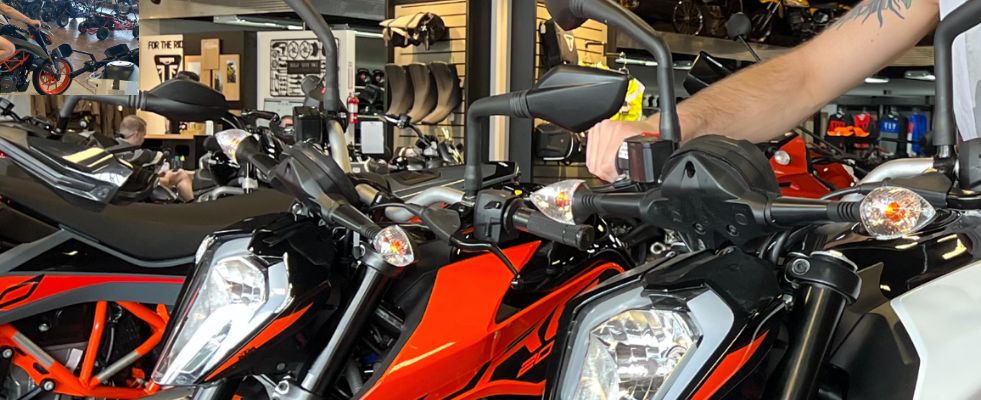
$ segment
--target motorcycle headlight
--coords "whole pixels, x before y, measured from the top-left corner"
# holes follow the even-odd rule
[[[268,265],[262,260],[247,253],[247,241],[239,244],[243,239],[226,243],[214,251],[205,251],[198,268],[208,268],[204,272],[196,275],[184,297],[189,304],[182,305],[181,313],[173,318],[176,324],[166,343],[153,375],[153,380],[159,384],[167,386],[189,385],[198,383],[253,336],[266,322],[290,303],[289,279],[285,262]],[[230,248],[239,251],[226,251]]]
[[[734,319],[733,313],[713,291],[705,290],[668,294],[645,294],[642,287],[635,287],[587,305],[579,314],[570,343],[570,351],[560,372],[560,397],[565,399],[598,400],[602,399],[637,400],[671,398],[679,388],[674,382],[688,382],[722,342]],[[725,329],[717,329],[716,324],[726,324]]]

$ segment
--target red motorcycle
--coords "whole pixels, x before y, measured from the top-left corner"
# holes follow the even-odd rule
[[[131,31],[134,38],[139,38],[139,24],[137,20],[130,19],[126,14],[117,13],[113,14],[102,12],[96,12],[88,16],[78,27],[80,33],[89,34],[94,34],[99,41],[108,39],[113,31]]]
[[[782,193],[785,196],[813,198],[819,198],[835,191],[853,186],[857,182],[857,178],[865,175],[866,170],[859,166],[859,160],[814,135],[798,130],[783,137],[760,146],[769,159]],[[812,144],[805,141],[804,136],[812,136]]]
[[[0,35],[15,44],[15,53],[8,59],[0,62],[0,93],[25,92],[31,82],[39,94],[58,95],[63,93],[71,86],[73,67],[67,59],[74,52],[69,44],[63,44],[49,52],[48,47],[52,42],[50,34],[40,28],[30,26],[25,30],[9,24],[0,27]]]
[[[769,158],[783,195],[796,197],[819,198],[831,192],[852,186],[857,180],[855,174],[864,175],[865,170],[859,167],[860,159],[847,153],[820,137],[802,129],[798,129],[781,137],[759,145]],[[685,89],[693,95],[704,88],[735,73],[722,62],[705,52],[701,52],[693,64],[684,82]],[[729,36],[745,45],[748,53],[756,60],[761,60],[745,39],[751,27],[751,22],[744,14],[738,13],[732,16],[726,24]],[[807,136],[812,139],[810,144],[803,137]]]

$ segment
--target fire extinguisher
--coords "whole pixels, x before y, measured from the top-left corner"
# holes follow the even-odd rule
[[[348,119],[348,125],[346,133],[347,139],[350,144],[355,140],[355,130],[359,120],[359,109],[360,101],[356,95],[352,92],[347,99]]]

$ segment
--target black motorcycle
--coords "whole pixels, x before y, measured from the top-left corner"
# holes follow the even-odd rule
[[[168,313],[166,306],[174,303],[200,243],[209,234],[250,217],[288,209],[291,199],[271,190],[258,190],[250,194],[194,204],[151,204],[143,202],[155,186],[156,172],[120,160],[117,156],[133,149],[124,145],[92,146],[82,137],[32,117],[21,117],[14,113],[12,104],[3,99],[0,110],[13,121],[2,123],[0,138],[0,200],[0,293],[0,360],[0,398],[31,398],[48,393],[84,398],[138,398],[152,394],[157,389],[144,379],[156,361],[152,351],[162,339]],[[210,119],[228,106],[205,86],[179,81],[134,98],[127,105],[190,121],[210,112]],[[192,105],[173,93],[195,93]]]
[[[801,0],[759,0],[764,6],[751,14],[753,29],[751,39],[762,43],[770,39],[775,27],[780,20],[785,22],[794,38],[801,42],[813,37],[834,22],[840,17],[850,11],[855,1],[840,1],[818,0],[813,1]]]
[[[564,351],[550,373],[548,398],[693,398],[716,399],[907,398],[975,398],[979,393],[960,360],[974,358],[977,330],[965,328],[964,316],[974,314],[981,305],[971,294],[981,280],[981,257],[976,246],[981,236],[978,224],[981,140],[964,142],[957,157],[951,79],[951,45],[956,36],[981,22],[981,3],[968,2],[945,18],[937,30],[938,81],[934,159],[897,160],[878,167],[858,185],[817,200],[782,197],[764,154],[752,143],[715,136],[697,137],[662,159],[649,148],[630,153],[643,161],[664,159],[633,178],[657,177],[645,192],[636,194],[596,194],[581,185],[557,184],[565,195],[546,206],[568,205],[557,215],[577,222],[598,216],[631,216],[676,233],[684,254],[637,268],[579,297],[566,309],[554,347]]]
[[[70,24],[72,19],[79,18],[87,15],[89,8],[82,2],[75,0],[42,0],[40,9],[39,18],[44,21],[53,23],[62,28],[66,27]]]

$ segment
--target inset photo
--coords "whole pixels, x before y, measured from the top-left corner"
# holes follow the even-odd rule
[[[138,53],[139,19],[138,0],[11,0],[0,3],[0,93],[7,94],[78,95],[101,94],[135,94],[138,90]]]

